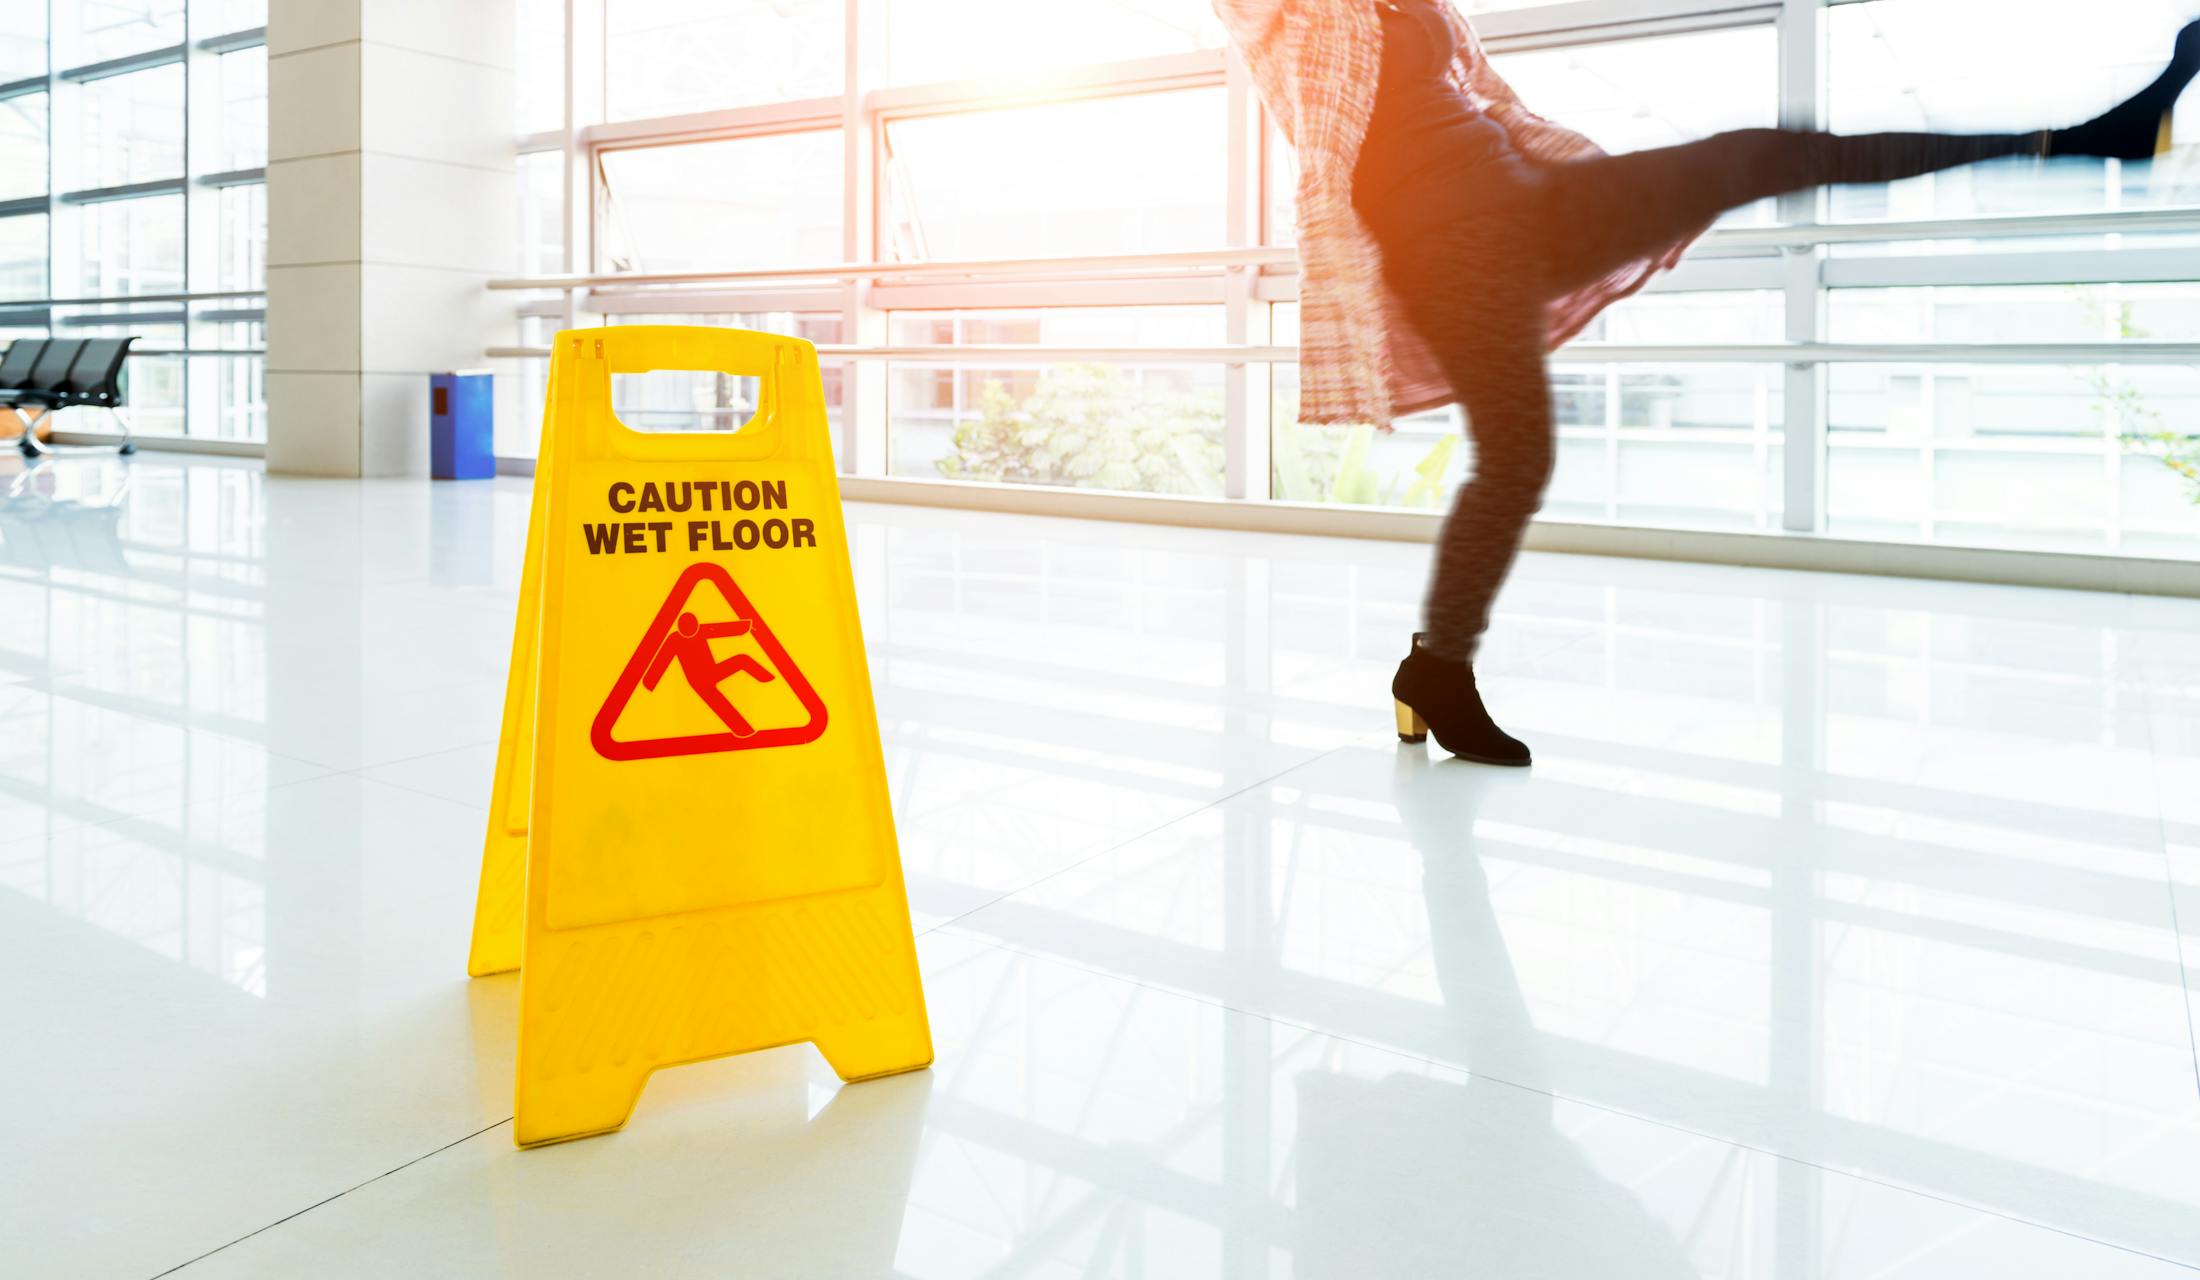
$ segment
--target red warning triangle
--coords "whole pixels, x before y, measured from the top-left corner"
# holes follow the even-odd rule
[[[828,715],[821,699],[726,570],[713,562],[692,564],[675,583],[594,719],[591,738],[597,753],[611,760],[630,760],[798,745],[816,740],[825,730]],[[718,732],[622,741],[613,734],[638,686],[653,689],[667,679],[683,679],[726,728]],[[760,728],[750,724],[721,687],[738,678],[763,682],[782,681],[808,714],[804,723]],[[733,609],[733,620],[704,623],[687,606],[699,583],[711,583]],[[768,670],[747,656],[717,659],[711,641],[726,637],[748,636],[771,662]]]

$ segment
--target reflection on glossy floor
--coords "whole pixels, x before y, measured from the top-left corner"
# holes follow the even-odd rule
[[[524,485],[270,480],[244,464],[72,459],[0,475],[0,1227],[11,1276],[304,1275],[2055,1277],[2183,1274],[2200,1263],[2200,603],[1553,557],[1531,558],[1503,601],[1485,687],[1538,751],[1532,773],[1495,773],[1396,744],[1383,691],[1415,609],[1421,549],[879,508],[854,512],[857,572],[940,1058],[932,1072],[843,1089],[806,1046],[660,1073],[623,1134],[524,1154],[509,1143],[514,979],[465,980],[462,963],[527,501]]]

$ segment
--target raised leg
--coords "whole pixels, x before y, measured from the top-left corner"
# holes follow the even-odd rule
[[[1702,231],[1722,213],[1762,198],[1824,185],[1889,182],[1996,158],[2045,154],[2047,134],[1958,135],[1890,133],[1849,136],[1793,130],[1752,129],[1727,132],[1692,143],[1552,166],[1543,171],[1542,225],[1550,290],[1564,294],[1637,260],[1655,256]]]

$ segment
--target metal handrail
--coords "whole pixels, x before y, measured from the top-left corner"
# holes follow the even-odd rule
[[[2136,341],[2110,343],[1928,344],[1769,343],[1685,346],[1596,343],[1574,343],[1550,353],[1552,362],[1562,364],[1797,363],[2200,365],[2200,343]],[[879,360],[908,363],[1005,364],[1080,361],[1134,365],[1171,364],[1266,364],[1298,362],[1301,353],[1295,345],[1229,345],[1194,347],[1063,347],[1032,345],[881,345],[817,344],[819,358],[831,362]],[[490,359],[549,358],[549,346],[496,346],[484,351]]]
[[[1059,275],[1242,268],[1297,268],[1297,251],[1290,245],[1129,254],[931,261],[857,262],[730,270],[588,273],[495,278],[486,283],[491,290],[643,289],[674,286],[798,280],[919,279],[1027,274]],[[2012,238],[2091,234],[2200,233],[2200,207],[2065,214],[2014,215],[1964,219],[1805,224],[1717,229],[1705,235],[1701,245],[1711,249],[1802,249],[1831,244],[1927,240]]]
[[[1297,250],[1289,246],[1264,247],[1076,257],[1043,257],[912,262],[908,261],[831,264],[782,268],[645,273],[634,272],[499,278],[486,282],[491,290],[518,290],[634,287],[816,279],[858,279],[882,277],[982,276],[1039,271],[1099,274],[1138,270],[1182,270],[1199,268],[1296,265]]]
[[[0,301],[0,310],[65,306],[91,306],[173,302],[195,302],[267,296],[267,289],[130,295],[113,297],[79,298],[16,299]]]

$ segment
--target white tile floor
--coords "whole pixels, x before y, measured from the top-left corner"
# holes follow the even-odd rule
[[[0,1265],[6,1276],[890,1276],[2092,1277],[2181,1275],[2200,1263],[2200,603],[1535,556],[1506,595],[1485,666],[1493,702],[1538,749],[1533,772],[1503,774],[1401,748],[1387,731],[1386,681],[1414,613],[1421,549],[876,508],[855,511],[856,564],[939,1056],[932,1072],[842,1089],[806,1046],[660,1073],[622,1134],[528,1153],[509,1142],[515,980],[462,974],[526,504],[525,486],[267,480],[250,466],[146,458],[0,470]]]

